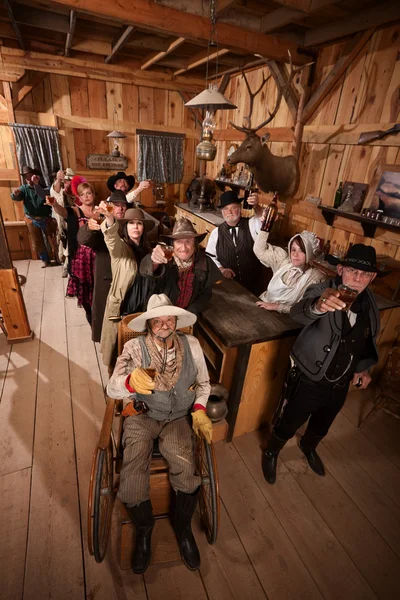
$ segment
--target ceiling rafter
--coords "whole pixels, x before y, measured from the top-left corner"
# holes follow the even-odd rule
[[[43,81],[47,74],[48,73],[44,73],[38,72],[40,73],[35,73],[34,77],[25,85],[18,91],[16,98],[13,99],[13,106],[15,110],[19,105],[32,90]]]
[[[165,51],[157,52],[151,54],[141,66],[140,69],[144,70],[148,68],[157,62],[158,62],[166,56],[171,53],[175,50],[181,45],[185,42],[186,38],[182,37],[179,37],[173,41],[168,47]]]
[[[70,24],[69,31],[67,34],[65,48],[64,55],[68,57],[71,49],[74,34],[75,30],[76,22],[77,15],[75,10],[70,10],[69,18]]]
[[[210,53],[208,49],[204,51],[189,59],[187,67],[174,72],[174,75],[177,76],[187,71],[195,68],[203,64],[214,60],[219,57],[229,53],[231,49],[225,48],[220,48]]]
[[[13,28],[20,47],[23,51],[24,50],[26,49],[22,35],[16,20],[14,16],[13,10],[9,1],[10,0],[4,0],[5,5]]]
[[[130,25],[126,26],[121,35],[115,44],[113,45],[111,53],[104,59],[106,64],[110,63],[113,58],[114,58],[116,54],[127,42],[134,29],[134,27]]]

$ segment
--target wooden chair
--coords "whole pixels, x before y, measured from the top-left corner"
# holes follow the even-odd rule
[[[361,415],[358,425],[359,429],[373,416],[381,409],[395,417],[400,419],[400,345],[395,345],[388,354],[379,382],[380,386],[380,391],[374,400],[374,407],[363,419]]]
[[[114,481],[114,472],[118,475],[121,469],[123,453],[122,444],[123,423],[124,419],[121,415],[123,401],[107,398],[106,409],[98,443],[94,453],[89,487],[88,508],[88,545],[90,554],[94,555],[96,562],[102,562],[106,552],[111,525],[111,518],[119,481]],[[217,538],[220,509],[218,480],[216,463],[212,444],[208,444],[204,439],[196,438],[195,456],[196,472],[201,478],[199,501],[201,520],[208,542],[214,544]],[[168,476],[168,465],[158,450],[158,444],[155,443],[150,470],[150,496],[156,521],[169,516],[171,489]],[[121,568],[129,568],[131,555],[133,548],[133,525],[125,508],[121,503],[122,521],[121,552],[120,559]],[[143,334],[128,329],[128,323],[140,312],[123,318],[118,324],[118,355],[122,352],[123,346],[128,340]],[[113,420],[115,416],[119,421],[115,443],[113,441]],[[191,334],[192,327],[179,330]],[[169,562],[172,553],[168,552]]]

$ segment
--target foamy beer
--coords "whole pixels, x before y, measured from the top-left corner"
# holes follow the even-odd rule
[[[49,204],[53,205],[55,202],[55,198],[53,196],[47,195],[46,196],[46,202]]]
[[[114,204],[111,202],[107,202],[107,207],[106,205],[107,213],[110,214],[112,213],[114,208]]]
[[[347,311],[349,310],[352,304],[356,298],[358,294],[359,293],[355,290],[344,284],[340,284],[338,287],[339,294],[339,299],[345,303],[347,305],[341,310]]]

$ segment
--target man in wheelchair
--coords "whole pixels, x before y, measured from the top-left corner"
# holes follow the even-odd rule
[[[200,555],[191,528],[191,522],[196,506],[201,477],[195,475],[194,449],[192,432],[204,436],[209,443],[212,437],[212,424],[205,411],[210,391],[209,377],[203,353],[198,340],[176,330],[195,324],[196,316],[188,311],[174,306],[165,294],[151,296],[146,312],[132,320],[129,326],[133,331],[146,333],[128,341],[117,361],[114,372],[107,386],[107,392],[110,397],[124,400],[124,429],[122,443],[124,449],[118,497],[125,505],[136,527],[136,538],[131,569],[136,573],[143,573],[149,565],[151,554],[151,536],[155,521],[149,496],[150,467],[154,440],[159,439],[159,449],[169,466],[169,479],[174,492],[172,498],[172,524],[177,538],[182,559],[191,571],[200,567]]]

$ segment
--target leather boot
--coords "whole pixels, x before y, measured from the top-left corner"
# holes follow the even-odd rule
[[[267,447],[263,452],[262,457],[262,467],[265,480],[270,484],[274,484],[276,480],[276,475],[277,461],[278,455],[280,451],[284,446],[286,444],[286,440],[280,440],[273,431],[268,442]]]
[[[189,570],[193,571],[199,569],[200,565],[200,555],[191,527],[191,522],[193,514],[196,508],[197,503],[198,489],[193,494],[189,494],[178,491],[175,496],[175,505],[173,509],[172,522],[177,539],[182,560]]]
[[[306,458],[310,467],[317,475],[321,476],[325,476],[325,470],[322,461],[316,451],[317,444],[323,439],[324,436],[317,436],[312,432],[307,429],[305,433],[301,439],[300,438],[299,446]]]
[[[127,507],[128,512],[134,522],[136,529],[136,535],[135,546],[131,563],[132,571],[136,574],[141,574],[145,572],[151,560],[151,537],[155,522],[153,514],[150,500],[146,500],[133,507]]]

